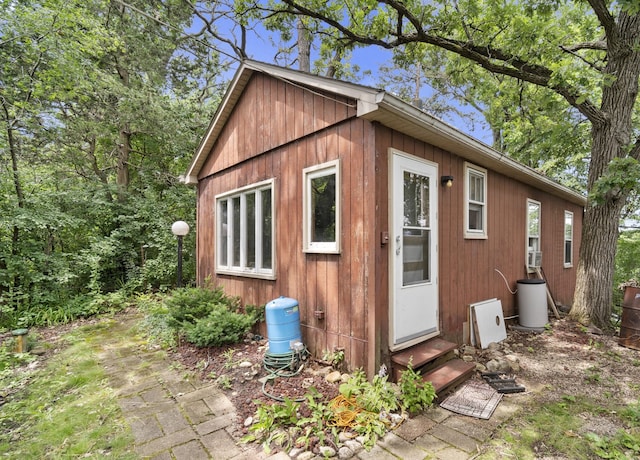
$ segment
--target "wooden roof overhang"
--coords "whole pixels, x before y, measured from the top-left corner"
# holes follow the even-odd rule
[[[245,87],[255,72],[261,72],[303,87],[313,91],[324,91],[352,98],[357,102],[357,116],[383,125],[412,137],[453,153],[475,164],[500,173],[581,206],[586,206],[586,197],[562,185],[466,134],[437,118],[385,91],[293,70],[253,61],[245,61],[241,65],[207,130],[206,135],[201,142],[184,178],[186,184],[197,184],[198,175],[228,118],[232,112]]]

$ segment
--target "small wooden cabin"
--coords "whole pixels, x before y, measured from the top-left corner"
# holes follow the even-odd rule
[[[263,305],[283,295],[298,300],[303,341],[315,356],[342,348],[350,368],[363,368],[370,376],[383,364],[389,366],[392,355],[438,336],[459,345],[469,340],[469,305],[494,298],[501,300],[504,318],[517,316],[516,281],[528,277],[529,267],[541,265],[556,302],[568,305],[572,302],[585,198],[383,90],[366,87],[248,60],[240,66],[200,145],[186,175],[186,183],[197,184],[197,280],[202,285],[207,277],[246,304]]]

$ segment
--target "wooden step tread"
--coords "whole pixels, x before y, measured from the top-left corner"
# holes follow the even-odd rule
[[[460,359],[454,359],[449,361],[448,361],[441,366],[423,375],[423,381],[428,381],[432,383],[437,394],[448,387],[459,383],[465,380],[471,376],[475,369],[475,363],[471,362],[466,362]]]
[[[416,369],[433,360],[453,350],[458,346],[455,343],[449,342],[440,338],[435,338],[394,354],[390,357],[392,362],[401,366],[408,367],[409,362],[411,361],[412,367]]]

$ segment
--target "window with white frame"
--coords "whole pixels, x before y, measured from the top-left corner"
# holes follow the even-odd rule
[[[313,253],[340,253],[340,166],[339,159],[326,163],[303,169],[303,251]]]
[[[465,190],[465,198],[464,202],[465,212],[464,218],[465,232],[465,238],[471,238],[482,239],[487,238],[487,170],[465,162],[465,182],[464,186]]]
[[[569,211],[565,211],[564,214],[564,267],[571,267],[573,258],[573,213]]]
[[[541,203],[534,200],[528,199],[527,204],[527,267],[539,267],[541,263],[541,247],[540,243],[541,225]]]
[[[216,196],[216,272],[221,273],[272,279],[275,277],[274,260],[274,180],[269,180]]]

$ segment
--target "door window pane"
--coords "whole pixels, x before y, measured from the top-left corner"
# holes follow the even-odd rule
[[[429,252],[430,246],[430,230],[405,230],[403,237],[403,286],[413,285],[430,281],[430,256]]]
[[[429,177],[424,176],[407,171],[404,171],[404,227],[429,227]]]

